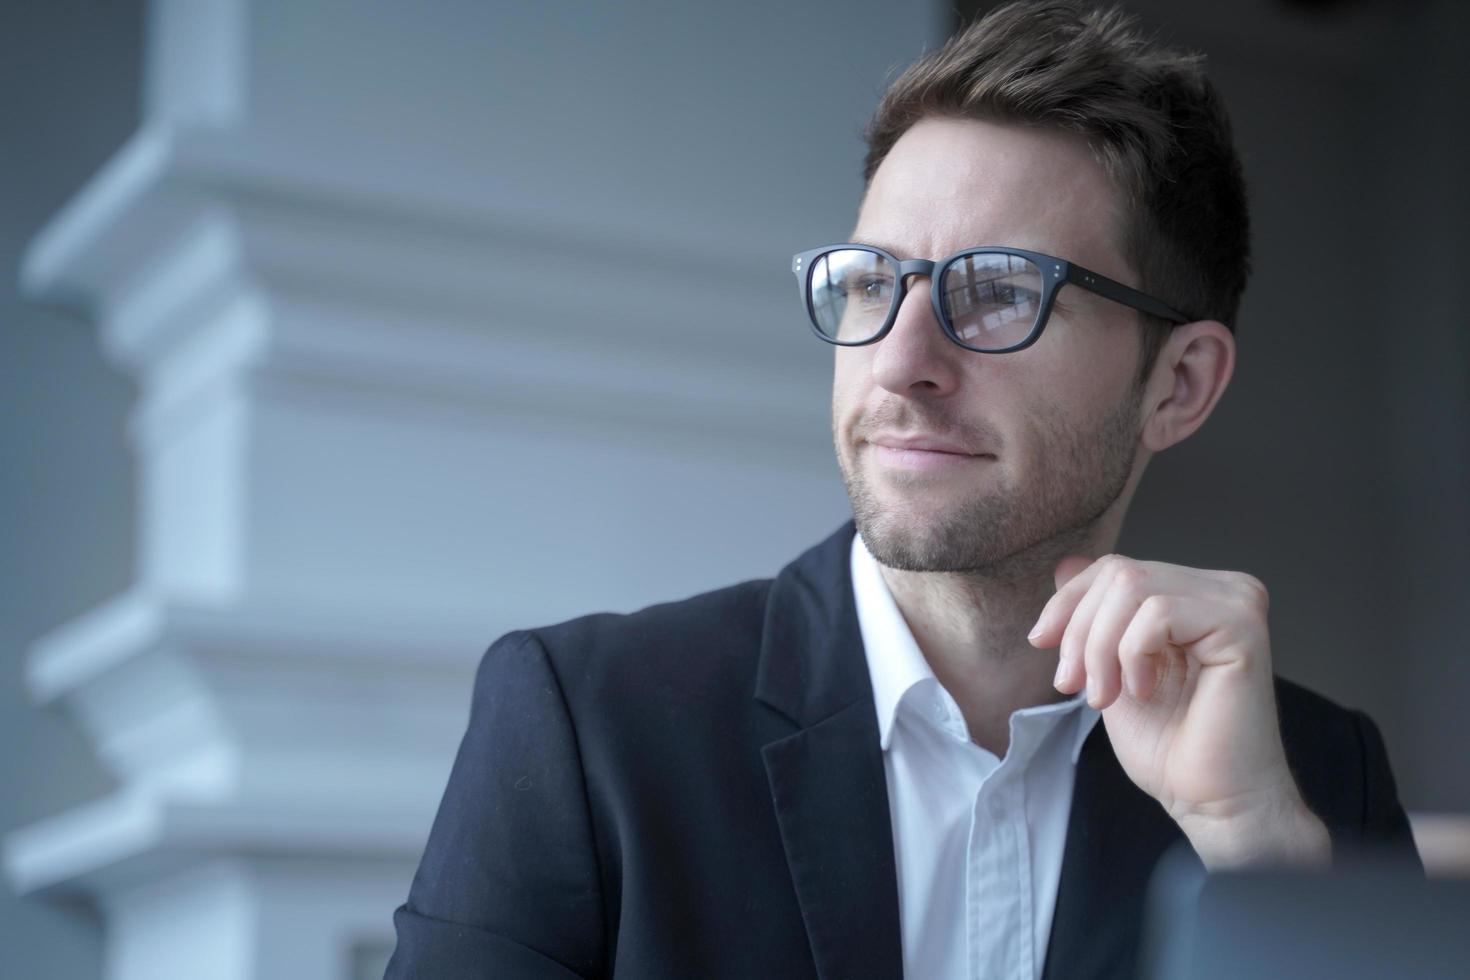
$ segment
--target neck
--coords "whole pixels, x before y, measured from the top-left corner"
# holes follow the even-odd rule
[[[1035,649],[1026,638],[1055,589],[1052,571],[1063,554],[1100,555],[1111,547],[1114,534],[1080,547],[1049,549],[1047,555],[1028,554],[999,567],[980,572],[949,573],[900,571],[880,564],[881,573],[917,643],[939,682],[957,701],[975,742],[1002,757],[1008,748],[1010,715],[1018,709],[1067,699],[1052,684],[1058,657],[1056,649]]]

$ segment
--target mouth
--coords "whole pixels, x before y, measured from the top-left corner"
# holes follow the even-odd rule
[[[967,448],[943,440],[925,437],[893,437],[881,436],[866,440],[875,459],[882,465],[888,468],[910,471],[944,471],[996,460],[993,454],[971,451]]]

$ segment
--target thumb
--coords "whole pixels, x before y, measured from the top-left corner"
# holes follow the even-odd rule
[[[1059,590],[1093,563],[1094,559],[1081,555],[1068,555],[1059,562],[1054,571],[1055,587]]]

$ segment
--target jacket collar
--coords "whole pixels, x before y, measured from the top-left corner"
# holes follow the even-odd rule
[[[786,566],[773,581],[768,598],[756,682],[756,698],[775,709],[798,727],[807,728],[861,700],[872,701],[852,587],[849,558],[855,528],[851,520],[826,539]]]
[[[854,528],[850,522],[781,571],[769,592],[756,685],[756,698],[785,717],[796,730],[761,749],[780,833],[819,978],[902,976],[897,882],[887,789],[875,711],[858,624],[850,574],[849,554]]]

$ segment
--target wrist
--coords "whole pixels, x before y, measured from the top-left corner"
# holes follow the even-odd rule
[[[1178,818],[1177,822],[1209,872],[1254,866],[1292,867],[1307,870],[1329,868],[1332,860],[1331,838],[1325,826],[1297,794],[1292,797],[1252,810],[1224,816],[1196,814]]]

